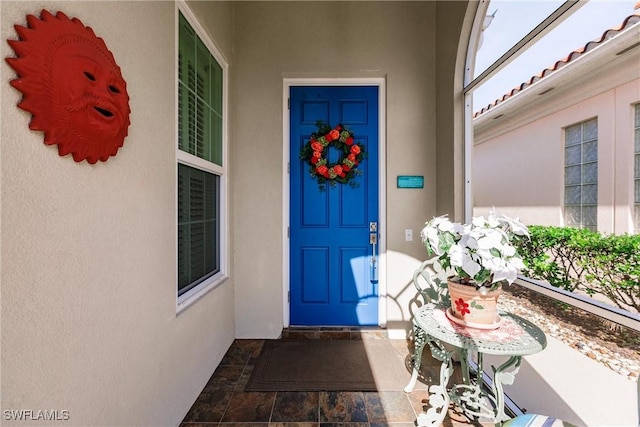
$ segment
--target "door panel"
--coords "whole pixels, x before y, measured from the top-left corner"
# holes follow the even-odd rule
[[[321,86],[317,87],[291,87],[290,98],[290,324],[295,325],[378,325],[378,297],[377,282],[372,281],[372,247],[369,242],[369,223],[378,221],[378,86]],[[354,132],[354,139],[365,146],[366,156],[357,168],[363,173],[355,178],[356,187],[338,183],[334,187],[327,183],[325,190],[320,190],[317,181],[309,174],[309,165],[299,158],[300,150],[317,129],[317,121],[323,121],[333,127],[340,123]],[[340,153],[330,147],[327,154],[330,163],[338,162]]]

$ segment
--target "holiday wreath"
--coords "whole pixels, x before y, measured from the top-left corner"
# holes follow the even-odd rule
[[[318,131],[311,135],[310,140],[301,148],[300,158],[310,165],[310,175],[318,180],[320,189],[324,189],[327,181],[334,187],[337,183],[348,184],[354,187],[358,184],[352,180],[358,175],[362,172],[356,168],[362,160],[365,153],[364,145],[354,142],[354,135],[352,131],[340,124],[333,128],[322,122],[317,122]],[[327,157],[329,146],[339,150],[341,156],[337,163],[329,163]]]

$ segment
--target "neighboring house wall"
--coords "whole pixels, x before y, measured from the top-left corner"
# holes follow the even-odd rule
[[[59,157],[56,146],[44,146],[42,133],[28,130],[30,115],[16,106],[22,95],[8,84],[16,75],[3,59],[1,66],[1,242],[2,410],[67,410],[71,419],[61,424],[78,425],[178,425],[234,339],[233,278],[176,316],[176,141],[175,5],[171,2],[30,2],[1,2],[2,58],[15,56],[5,39],[17,39],[13,24],[26,25],[26,14],[40,15],[43,5],[51,12],[61,11],[78,18],[102,37],[121,68],[130,97],[131,123],[129,134],[117,155],[95,165],[74,162],[71,156]],[[211,13],[205,21],[219,48],[231,59],[231,8],[213,2],[197,5]],[[11,425],[3,411],[2,425]]]
[[[587,74],[569,66],[554,73],[566,73],[579,83],[557,88],[545,95],[527,94],[535,88],[536,84],[489,111],[495,119],[486,120],[480,128],[476,127],[474,133],[475,142],[473,160],[474,214],[483,214],[493,207],[507,214],[518,216],[527,224],[564,226],[563,212],[564,198],[564,128],[597,117],[598,131],[598,205],[597,224],[599,232],[618,233],[633,232],[633,124],[634,104],[640,102],[640,53],[637,48],[612,66],[603,66],[597,71]],[[530,104],[523,102],[515,109],[508,105],[520,97],[531,100]],[[497,117],[504,110],[506,114],[502,117]]]

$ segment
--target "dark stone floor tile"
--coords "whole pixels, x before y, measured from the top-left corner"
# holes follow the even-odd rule
[[[424,391],[418,390],[412,392],[407,395],[410,403],[416,415],[418,415],[423,412],[425,412],[430,407],[428,403],[428,398],[429,394],[426,390]]]
[[[414,391],[422,391],[423,393],[427,393],[428,388],[432,385],[440,383],[440,374],[439,367],[433,367],[422,365],[420,368],[418,378],[416,383],[414,387]]]
[[[223,388],[226,389],[235,389],[237,384],[239,381],[245,367],[241,365],[219,365],[218,367],[206,385],[203,391],[204,393],[215,391],[213,390]]]
[[[231,422],[229,423],[224,422],[217,424],[217,426],[222,427],[269,427],[270,425],[269,423],[265,422],[240,422],[242,423]]]
[[[271,419],[272,422],[318,422],[319,402],[319,392],[277,392],[276,399]]]
[[[470,416],[465,415],[460,407],[451,403],[447,412],[447,416],[445,419],[445,425],[448,424],[455,427],[465,426],[486,427],[492,427],[496,425],[493,421],[488,419],[484,417],[475,418]]]
[[[219,365],[236,365],[245,366],[248,362],[251,356],[251,352],[241,348],[231,348],[228,350]]]
[[[416,419],[415,414],[408,397],[403,391],[382,391],[380,392],[370,392],[364,393],[365,403],[369,422],[410,422]]]
[[[269,422],[273,406],[275,400],[276,392],[252,392],[236,391],[233,395],[225,413],[222,419],[223,422]]]
[[[395,423],[397,422],[391,423],[385,423],[387,422],[379,423],[372,423],[374,422],[370,423],[370,427],[416,427],[416,426],[415,422],[403,422]]]
[[[321,332],[348,332],[352,329],[351,327],[333,326],[322,326],[318,328]]]
[[[310,330],[308,331],[289,331],[289,339],[301,340],[308,339],[319,339],[320,337],[320,331],[318,330]]]
[[[350,333],[349,339],[351,340],[358,341],[362,341],[362,335],[361,331],[357,330],[351,330]]]
[[[265,340],[263,339],[255,339],[253,340],[235,340],[240,342],[238,345],[245,348],[251,352],[251,358],[257,358],[260,354],[262,350]]]
[[[281,392],[261,393],[244,391],[265,340],[235,340],[203,391],[179,427],[211,427],[219,425],[225,427],[413,427],[417,415],[428,408],[428,386],[439,383],[440,362],[433,358],[428,347],[424,349],[419,379],[412,393],[394,392]],[[407,383],[412,369],[413,342],[409,340],[391,340],[395,353],[404,364],[407,371]],[[445,427],[489,426],[494,424],[472,421],[453,413],[456,409],[451,408],[443,423]],[[322,333],[342,335],[343,330],[300,328],[292,332],[302,335],[295,338],[313,339]],[[357,333],[357,339],[381,339],[385,336],[362,328],[353,328],[349,331],[352,340]],[[460,381],[460,364],[456,362],[451,383]]]
[[[365,422],[337,422],[333,423],[320,423],[320,427],[369,427],[369,423]]]
[[[467,426],[484,427],[495,426],[494,422],[483,420],[474,420],[461,413],[459,409],[450,404],[445,418],[443,422],[443,427],[469,427]],[[430,407],[428,400],[428,393],[417,392],[413,392],[408,395],[411,404],[417,416],[422,412],[426,412]]]
[[[319,423],[317,422],[271,422],[270,424],[269,422],[269,427],[319,427]]]
[[[319,334],[319,339],[336,340],[346,340],[350,339],[350,333],[347,329],[347,331],[320,331]]]
[[[236,386],[236,389],[242,391],[244,390],[250,379],[252,372],[253,374],[254,366],[252,365],[247,365],[244,369]]]
[[[421,362],[421,366],[437,367],[441,367],[440,366],[442,362],[439,360],[433,357],[429,348],[426,344],[422,354]]]
[[[219,389],[208,393],[201,393],[183,420],[184,423],[202,422],[215,423],[220,421],[231,399],[233,392],[232,390]]]
[[[321,423],[332,422],[368,422],[365,406],[363,392],[320,392],[319,401],[319,420]]]
[[[413,353],[413,345],[411,341],[402,339],[394,339],[389,341],[392,346],[397,353],[403,357],[409,355]]]
[[[241,365],[243,366],[247,364],[251,358],[257,357],[260,353],[264,340],[240,340],[236,339],[232,344],[220,363],[220,365]]]
[[[364,330],[360,331],[360,339],[365,340],[379,340],[386,339],[387,335],[386,336],[386,331],[374,330]]]

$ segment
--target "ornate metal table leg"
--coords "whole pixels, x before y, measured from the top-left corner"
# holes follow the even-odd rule
[[[457,354],[461,365],[461,371],[463,383],[467,385],[471,383],[469,370],[468,355],[468,350],[463,348],[454,348]]]
[[[419,325],[414,324],[413,328],[414,332],[414,353],[412,357],[412,362],[413,366],[412,375],[409,383],[404,389],[405,393],[410,393],[413,389],[416,383],[419,373],[422,356],[423,349],[426,342],[426,334],[423,329],[418,326]]]
[[[455,384],[450,392],[450,399],[462,409],[465,414],[469,417],[480,417],[493,419],[495,412],[493,406],[484,398],[485,394],[482,390],[483,385],[482,378],[482,353],[478,352],[478,376],[475,384],[472,383],[469,372],[468,357],[468,350],[464,349],[458,349],[461,359],[461,367],[463,379],[463,384]]]
[[[496,413],[495,417],[496,423],[510,419],[504,412],[504,402],[505,404],[504,395],[503,384],[510,385],[514,383],[515,376],[519,370],[522,358],[521,356],[512,356],[503,364],[496,369],[493,365],[492,368],[494,375],[494,380],[492,386],[492,390],[496,400]],[[505,372],[505,370],[513,366],[512,371]]]
[[[484,370],[483,365],[484,367],[483,358],[483,353],[478,351],[477,356],[477,372],[476,385],[477,383],[479,389],[482,390],[483,388],[483,380],[484,382],[483,376]]]
[[[426,413],[422,413],[418,416],[417,421],[418,427],[434,426],[441,426],[449,408],[450,399],[447,387],[448,383],[453,372],[452,361],[453,350],[448,352],[439,341],[429,338],[429,344],[433,357],[441,361],[440,376],[440,385],[433,385],[429,387],[429,408]]]

